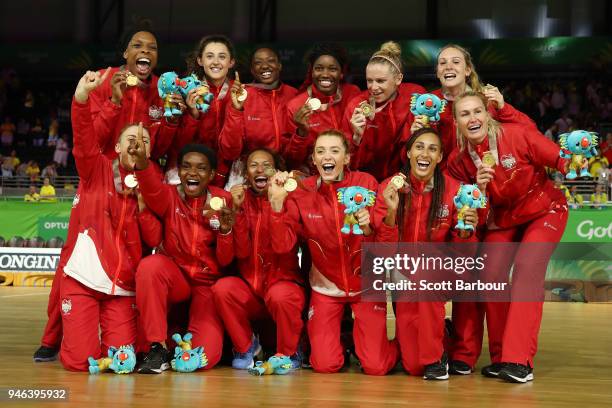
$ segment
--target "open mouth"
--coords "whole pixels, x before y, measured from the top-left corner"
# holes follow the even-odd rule
[[[429,161],[421,159],[417,160],[417,168],[424,171],[428,169],[431,163]]]
[[[222,72],[222,68],[217,66],[213,66],[209,67],[210,72],[214,74],[218,74]]]
[[[272,77],[272,71],[265,71],[260,73],[260,77],[263,79],[271,79]]]
[[[264,176],[259,176],[254,178],[254,186],[258,189],[263,189],[267,186],[268,180],[268,178]]]
[[[144,75],[148,75],[150,73],[151,65],[151,60],[143,57],[144,58],[138,58],[136,62],[136,67],[138,74]]]
[[[185,189],[190,192],[197,192],[200,186],[200,182],[198,179],[192,178],[187,178],[185,184]]]
[[[454,73],[445,73],[444,75],[444,79],[448,81],[455,79],[457,75]]]
[[[328,79],[319,79],[318,84],[319,82],[320,87],[324,88],[328,88],[332,86],[334,82],[332,80]]]
[[[471,133],[476,133],[481,129],[482,125],[480,124],[473,124],[468,126],[468,131]]]
[[[327,163],[322,165],[322,168],[325,174],[331,175],[336,167],[335,164],[331,163]]]

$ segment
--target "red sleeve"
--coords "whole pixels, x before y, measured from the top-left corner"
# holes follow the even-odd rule
[[[489,108],[492,117],[496,120],[503,123],[516,123],[524,125],[531,127],[535,130],[538,130],[535,122],[525,114],[518,110],[508,103],[504,103],[504,107],[501,109],[496,109],[491,105]]]
[[[294,200],[288,197],[285,201],[282,211],[278,213],[273,211],[271,212],[270,223],[270,231],[272,248],[275,253],[282,254],[290,252],[295,246],[298,240],[298,234],[301,230],[299,213],[297,205]]]
[[[451,154],[448,159],[447,164],[447,170],[450,175],[457,180],[464,183],[472,183],[475,178],[476,172],[470,174],[467,170],[465,166],[464,159],[464,154],[460,150],[456,149]]]
[[[375,232],[375,242],[398,242],[399,238],[399,232],[397,224],[395,226],[391,227],[384,223],[384,218],[386,217],[388,208],[383,197],[383,193],[390,180],[390,178],[383,181],[379,186],[374,207],[371,213],[372,222]]]
[[[176,160],[177,162],[178,155],[183,146],[193,142],[198,129],[200,125],[199,119],[194,119],[190,114],[186,113],[182,117],[174,138],[174,141],[168,149],[168,164],[170,168],[177,165]],[[201,112],[200,115],[204,115]]]
[[[233,228],[234,230],[233,237],[234,235],[234,248],[235,256],[240,259],[244,259],[249,257],[252,251],[251,242],[250,232],[248,226],[248,221],[244,210],[239,210],[236,215],[236,220]]]
[[[224,124],[219,136],[219,154],[223,159],[230,160],[235,160],[239,158],[243,148],[243,143],[245,136],[244,111],[240,111],[234,108],[233,104],[228,104],[226,108],[226,112]]]
[[[143,170],[137,170],[136,175],[138,182],[140,191],[142,195],[147,208],[160,218],[163,218],[172,203],[173,195],[171,191],[174,187],[168,185],[163,183],[158,172],[153,164],[149,163],[148,167]]]
[[[569,159],[564,159],[559,156],[559,146],[547,138],[536,129],[534,127],[523,125],[524,130],[523,137],[529,150],[529,156],[534,163],[539,165],[557,169],[560,173],[565,174],[565,165]]]
[[[142,239],[149,248],[155,248],[161,244],[163,227],[160,221],[152,212],[145,208],[143,211],[138,213],[138,222],[140,230],[140,234]]]
[[[115,126],[121,111],[122,107],[111,102],[111,87],[110,82],[112,78],[112,72],[104,83],[95,90],[91,92],[89,96],[90,102],[90,108],[98,144],[103,151],[108,151],[114,147],[116,135],[113,134]],[[100,70],[100,75],[104,74],[105,70]]]
[[[174,141],[179,128],[178,124],[169,122],[164,119],[162,121],[152,124],[149,130],[152,142],[154,141],[153,147],[151,151],[151,156],[153,159],[157,159],[163,156],[171,147]]]
[[[90,109],[90,105],[89,98],[86,103],[82,104],[78,102],[73,98],[71,109],[71,119],[73,131],[73,145],[72,153],[74,157],[78,173],[81,179],[86,180],[90,179],[95,169],[101,167],[101,163],[104,159],[100,150],[96,137],[92,115]]]

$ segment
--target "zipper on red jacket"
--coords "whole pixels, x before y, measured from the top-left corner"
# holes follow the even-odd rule
[[[332,201],[334,204],[334,212],[336,224],[336,230],[338,241],[339,246],[341,267],[344,285],[345,285],[345,291],[348,298],[349,295],[349,289],[348,278],[346,273],[346,269],[344,257],[344,246],[342,241],[341,228],[338,212],[339,210],[338,203],[335,190],[330,186],[331,197],[332,195]]]
[[[272,114],[275,131],[275,149],[276,151],[280,151],[280,132],[277,119],[276,112],[276,106],[275,102],[276,98],[276,90],[272,90]]]
[[[115,236],[115,248],[117,252],[119,257],[117,267],[114,276],[110,294],[113,295],[115,294],[115,289],[119,274],[121,269],[122,261],[122,252],[120,246],[120,240],[124,222],[125,220],[125,215],[127,204],[127,197],[123,195],[123,199],[122,206],[118,227]]]
[[[255,229],[254,243],[253,248],[254,277],[253,282],[254,291],[257,292],[258,283],[259,267],[259,259],[258,255],[259,243],[260,228],[261,222],[261,208],[259,208]],[[255,199],[258,200],[260,199]]]
[[[332,104],[333,97],[330,97],[329,108],[331,115],[332,121],[334,128],[339,130],[339,126]]]
[[[418,235],[420,227],[421,209],[422,202],[423,198],[423,194],[419,194],[417,203],[416,208],[416,212],[415,227],[413,237],[413,241],[411,242],[418,242]]]
[[[193,277],[195,273],[196,265],[197,267],[196,261],[192,258],[195,258],[195,253],[197,245],[198,229],[198,210],[197,212],[198,202],[196,198],[193,202],[192,213],[193,220],[192,225],[192,237],[190,253],[192,260],[192,265],[190,269],[190,276]]]
[[[128,123],[134,123],[135,118],[134,120],[136,105],[136,98],[137,100],[136,94],[138,90],[137,87],[133,87],[132,92],[132,99],[131,97],[132,104],[130,113],[130,117]]]
[[[392,129],[392,133],[393,137],[397,140],[398,135],[396,135],[396,124],[394,116],[393,107],[393,101],[391,101],[389,105],[389,115]],[[383,177],[385,177],[385,178],[389,176],[389,172],[388,168],[390,161],[391,160],[385,160]]]
[[[216,116],[215,129],[216,133],[214,137],[214,142],[217,143],[218,143],[218,137],[220,133],[219,126],[219,118],[220,112],[219,101],[216,97],[215,100],[215,105],[216,103],[215,110],[215,118]]]

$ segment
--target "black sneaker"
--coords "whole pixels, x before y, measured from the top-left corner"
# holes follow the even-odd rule
[[[448,368],[449,370],[448,359],[445,352],[442,356],[441,360],[435,363],[427,365],[425,367],[423,378],[426,380],[447,380],[449,377]]]
[[[530,366],[521,364],[513,363],[505,363],[503,367],[499,372],[499,378],[500,378],[508,382],[519,383],[525,383],[528,381],[533,381],[534,377],[533,374],[533,370]]]
[[[56,361],[57,357],[58,350],[56,349],[44,346],[41,345],[35,352],[33,356],[34,362],[45,362]]]
[[[462,361],[458,360],[451,360],[449,366],[449,374],[454,375],[468,375],[472,373],[472,367],[470,366],[466,363]]]
[[[169,351],[165,349],[162,345],[158,343],[154,343],[151,347],[150,351],[146,354],[143,360],[137,369],[138,373],[147,374],[158,374],[170,368],[171,355]]]
[[[500,363],[493,363],[482,368],[481,373],[484,376],[490,378],[498,378],[499,373],[502,368],[503,368],[504,364]]]

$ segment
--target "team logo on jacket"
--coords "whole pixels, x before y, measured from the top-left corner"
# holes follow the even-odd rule
[[[387,312],[386,307],[378,305],[374,305],[373,309],[374,311],[383,312]]]
[[[72,208],[75,208],[78,204],[80,200],[80,198],[79,194],[76,194],[73,199]]]
[[[261,119],[261,118],[249,115],[247,115],[247,120],[252,121],[260,121]]]
[[[149,108],[149,116],[152,121],[160,121],[164,111],[162,107],[154,106],[156,105],[151,105]]]
[[[61,308],[64,315],[68,315],[70,312],[72,308],[72,304],[70,299],[63,299],[62,301]]]
[[[438,214],[438,218],[446,218],[448,217],[450,213],[449,209],[448,204],[444,204],[443,206],[439,208]]]
[[[502,166],[506,169],[511,169],[515,167],[516,165],[516,160],[512,154],[506,154],[508,155],[503,155],[501,159]]]

